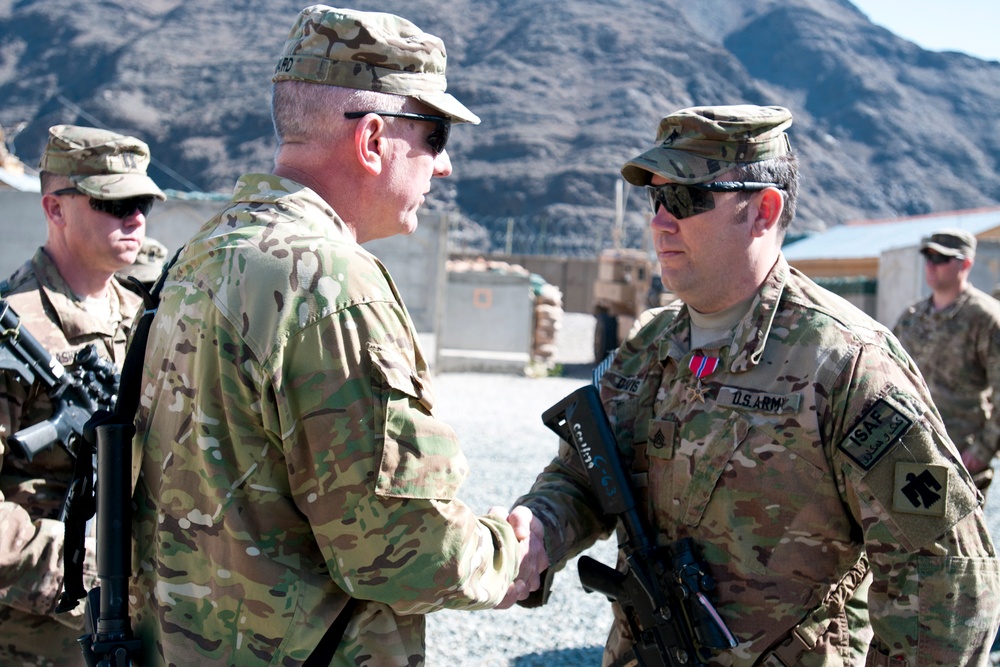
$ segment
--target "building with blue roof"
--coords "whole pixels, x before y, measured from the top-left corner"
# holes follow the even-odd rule
[[[935,231],[945,228],[959,228],[973,232],[979,243],[976,260],[970,279],[975,286],[989,293],[995,289],[1000,279],[1000,206],[885,220],[850,222],[787,244],[781,249],[789,263],[823,286],[845,297],[886,325],[891,327],[907,305],[930,294],[923,275],[923,261],[918,251],[921,240]]]

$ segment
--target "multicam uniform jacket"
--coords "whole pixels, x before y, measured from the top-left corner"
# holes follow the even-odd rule
[[[440,608],[485,609],[500,601],[517,572],[514,532],[501,518],[477,517],[455,494],[469,471],[452,429],[435,418],[428,373],[410,318],[385,267],[357,244],[337,214],[315,192],[275,175],[242,176],[229,207],[205,226],[186,246],[168,276],[148,342],[136,445],[142,468],[136,491],[137,572],[133,582],[137,629],[147,651],[145,664],[297,665],[307,658],[352,595],[360,602],[334,659],[337,665],[418,665],[423,663],[424,613]]]
[[[0,495],[0,579],[0,657],[7,650],[47,656],[58,664],[82,663],[82,654],[75,640],[82,627],[82,604],[73,614],[52,614],[63,582],[62,558],[63,524],[57,520],[73,470],[73,460],[62,447],[55,446],[35,456],[31,463],[7,449],[6,436],[51,417],[53,404],[40,382],[29,387],[7,370],[0,373]],[[141,304],[140,298],[114,281],[110,289],[111,318],[106,319],[90,314],[73,294],[46,253],[41,249],[9,278],[3,295],[26,328],[55,359],[71,369],[76,352],[88,344],[96,343],[99,354],[121,365],[135,315]],[[93,574],[93,550],[88,551],[88,571]]]
[[[601,394],[621,449],[630,463],[645,513],[661,544],[692,536],[718,582],[714,603],[740,643],[736,649],[715,653],[711,665],[751,666],[814,609],[819,622],[803,626],[807,649],[794,665],[833,667],[853,663],[849,636],[864,630],[867,623],[848,622],[837,587],[867,554],[873,574],[869,598],[873,644],[914,665],[987,664],[988,648],[997,627],[1000,572],[975,489],[946,434],[918,372],[887,330],[835,296],[823,290],[779,259],[729,343],[714,349],[689,350],[690,316],[681,303],[661,309],[622,347],[602,380]],[[563,443],[558,455],[522,500],[546,523],[546,543],[551,562],[561,563],[606,532],[576,455]],[[605,661],[621,656],[631,641],[618,609]]]
[[[950,436],[961,453],[968,450],[982,461],[991,462],[1000,447],[1000,352],[1000,302],[969,284],[955,302],[936,313],[930,298],[909,307],[896,324],[893,331],[921,371]],[[988,486],[992,476],[992,469],[988,468],[975,478],[981,488]]]

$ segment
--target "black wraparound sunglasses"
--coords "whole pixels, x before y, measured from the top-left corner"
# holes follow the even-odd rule
[[[451,119],[444,116],[432,115],[404,112],[370,111],[356,111],[352,112],[345,112],[345,117],[349,119],[361,118],[370,113],[385,117],[395,117],[419,121],[436,123],[436,127],[426,139],[427,143],[435,154],[439,154],[444,151],[450,134]]]
[[[720,181],[687,185],[670,183],[661,185],[647,185],[646,190],[654,216],[661,205],[676,219],[683,219],[715,209],[714,192],[760,191],[769,188],[785,189],[784,185],[775,183],[732,181]]]
[[[138,196],[121,199],[98,199],[90,196],[74,188],[65,188],[51,192],[55,195],[79,195],[88,197],[91,208],[96,211],[106,213],[123,220],[131,215],[137,210],[144,216],[148,216],[156,198],[152,196]]]
[[[955,255],[953,256],[945,255],[933,252],[922,252],[922,253],[926,261],[934,265],[942,265],[954,260],[963,260],[966,258],[962,255]]]

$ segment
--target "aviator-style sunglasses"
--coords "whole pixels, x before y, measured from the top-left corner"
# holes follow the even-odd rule
[[[731,181],[720,181],[687,185],[670,183],[661,185],[647,185],[646,190],[654,216],[661,205],[676,219],[683,219],[715,209],[714,192],[759,191],[771,187],[783,190],[786,186],[775,183]]]
[[[361,118],[370,113],[385,117],[396,117],[405,119],[435,123],[436,127],[426,139],[427,143],[435,154],[439,154],[444,151],[450,134],[451,119],[444,116],[432,115],[404,112],[370,111],[356,111],[352,112],[345,112],[345,117],[349,119]]]
[[[106,213],[123,220],[130,216],[137,210],[144,216],[148,216],[154,204],[155,196],[138,196],[121,199],[102,200],[92,197],[74,188],[64,188],[50,193],[56,195],[65,195],[74,194],[88,197],[91,208],[96,211]]]

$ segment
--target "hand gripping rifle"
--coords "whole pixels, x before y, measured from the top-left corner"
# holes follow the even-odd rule
[[[53,404],[53,415],[48,419],[20,430],[8,438],[11,448],[30,462],[39,453],[57,444],[63,445],[72,456],[76,455],[72,445],[82,435],[85,423],[96,410],[112,408],[119,377],[113,363],[100,357],[93,343],[76,352],[73,371],[69,371],[46,350],[22,324],[17,314],[5,299],[0,298],[0,368],[10,370],[30,385],[38,381],[44,386]]]
[[[737,646],[736,640],[706,595],[716,586],[690,537],[663,547],[655,546],[636,507],[629,479],[625,474],[615,438],[595,387],[588,385],[575,391],[543,413],[544,424],[575,447],[587,471],[591,486],[604,514],[618,518],[624,528],[625,540],[619,546],[624,556],[626,568],[623,573],[586,556],[580,557],[578,566],[581,583],[587,592],[596,591],[619,603],[628,620],[634,639],[632,654],[642,667],[706,665],[713,649],[731,649]]]

